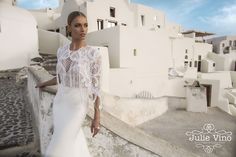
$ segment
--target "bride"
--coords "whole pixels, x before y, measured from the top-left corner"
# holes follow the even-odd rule
[[[91,125],[91,131],[93,137],[97,134],[100,128],[100,113],[99,109],[101,97],[100,87],[101,65],[101,55],[98,50],[90,46],[86,45],[85,39],[88,28],[87,18],[84,14],[78,11],[75,11],[69,14],[67,21],[68,25],[68,31],[71,35],[72,39],[71,43],[59,48],[57,51],[57,61],[56,72],[57,76],[50,80],[45,82],[39,83],[34,87],[38,88],[42,88],[46,86],[54,85],[58,84],[58,89],[55,97],[53,101],[53,121],[54,131],[50,142],[46,150],[45,157],[91,157],[83,131],[81,126],[85,118],[90,103],[94,104],[94,118]]]

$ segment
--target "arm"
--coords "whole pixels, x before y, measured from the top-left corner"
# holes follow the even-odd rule
[[[102,59],[100,54],[101,53],[96,51],[90,68],[91,68],[92,85],[93,101],[92,101],[94,104],[94,117],[91,128],[91,132],[94,132],[93,137],[96,135],[99,130],[100,122],[100,112],[99,108],[101,101],[101,88],[100,84],[101,80],[100,81],[101,75],[101,67]]]
[[[40,83],[39,83],[34,87],[37,88],[42,88],[47,86],[56,85],[57,84],[57,80],[56,77],[53,78],[47,81]]]

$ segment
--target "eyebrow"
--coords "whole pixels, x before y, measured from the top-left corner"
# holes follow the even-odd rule
[[[89,24],[87,22],[85,23],[74,23],[77,24]]]

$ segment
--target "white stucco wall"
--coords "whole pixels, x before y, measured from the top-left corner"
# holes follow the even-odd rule
[[[233,65],[232,60],[233,62],[232,58],[226,56],[221,54],[209,53],[208,53],[207,57],[212,60],[216,63],[216,70],[219,71],[229,71],[232,67],[232,63]]]
[[[232,36],[234,35],[230,36],[223,36],[210,39],[207,40],[208,43],[212,43],[213,45],[213,49],[215,53],[219,54],[223,54],[223,49],[224,51],[225,47],[230,46],[234,48],[236,48],[236,45],[234,45],[234,42],[236,42],[236,36]],[[231,46],[230,43],[228,42],[232,41],[232,42]],[[223,46],[222,44],[224,44],[224,48]]]
[[[29,12],[23,9],[15,7],[3,2],[0,2],[0,44],[0,55],[1,53],[0,61],[0,70],[19,68],[29,65],[29,63],[30,59],[36,56],[38,56],[38,35],[36,26],[37,26],[36,20],[34,18]]]
[[[159,24],[160,28],[166,27],[165,26],[165,16],[164,12],[163,12],[159,10],[154,9],[154,8],[139,4],[137,4],[133,3],[136,9],[135,10],[136,13],[135,18],[137,21],[137,27],[143,27],[147,29],[154,28],[158,26]],[[144,25],[142,24],[141,15],[145,16],[144,17]]]
[[[135,97],[140,93],[144,91],[146,91],[150,93],[153,97],[162,97],[166,95],[166,91],[165,89],[167,85],[167,80],[166,76],[161,75],[157,73],[154,73],[142,72],[137,69],[129,68],[116,68],[118,69],[112,68],[114,69],[110,69],[109,76],[109,90],[112,95],[116,95],[122,97]]]
[[[230,72],[231,76],[231,79],[233,84],[233,88],[236,88],[236,71],[232,71]]]
[[[157,31],[149,31],[145,29],[141,28],[120,27],[120,68],[131,67],[137,68],[141,71],[159,73],[157,74],[162,74],[167,76],[168,72],[168,68],[171,66],[170,53],[169,39],[165,30],[161,29]],[[136,57],[134,54],[135,49],[136,51]]]
[[[120,48],[119,37],[120,32],[119,27],[113,27],[111,28],[102,30],[94,32],[88,33],[87,36],[87,43],[91,45],[98,46],[108,47],[109,58],[110,68],[118,68],[120,65],[120,54],[119,56]]]
[[[104,28],[108,28],[107,24],[109,20],[118,22],[118,25],[121,25],[121,23],[125,24],[128,26],[135,26],[134,23],[134,16],[135,14],[129,4],[127,0],[118,0],[120,1],[114,0],[97,0],[90,2],[91,1],[86,2],[87,11],[87,15],[89,26],[89,32],[96,31],[98,30],[97,23],[97,19],[101,19],[104,20]],[[115,9],[115,17],[111,17],[110,14],[110,7],[116,8]]]
[[[52,54],[56,54],[57,50],[59,47],[59,34],[52,32],[47,31],[39,29],[38,31],[39,39],[39,49],[40,53]]]
[[[37,21],[38,28],[46,30],[54,30],[56,29],[55,20],[57,18],[60,16],[60,13],[57,13],[52,10],[49,10],[45,9],[45,11],[30,11],[33,16],[34,16]]]
[[[193,60],[194,54],[194,40],[193,38],[183,37],[185,38],[181,38],[173,39],[173,53],[174,63],[177,68],[179,67],[183,67],[184,65],[184,61],[187,60],[189,62]],[[185,55],[189,56],[188,57],[188,59],[185,59]],[[171,42],[170,45],[171,47]]]
[[[232,88],[232,84],[230,72],[228,71],[219,71],[221,72],[207,73],[202,73],[198,76],[203,79],[208,79],[219,80],[220,82],[220,89],[228,88]]]

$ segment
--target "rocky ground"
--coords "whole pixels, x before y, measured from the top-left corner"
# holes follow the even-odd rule
[[[0,157],[35,157],[39,156],[39,150],[37,136],[33,121],[33,117],[30,106],[27,102],[26,95],[26,85],[27,79],[26,81],[25,69],[18,69],[20,70],[4,71],[0,71],[0,126],[1,124],[0,131]]]

